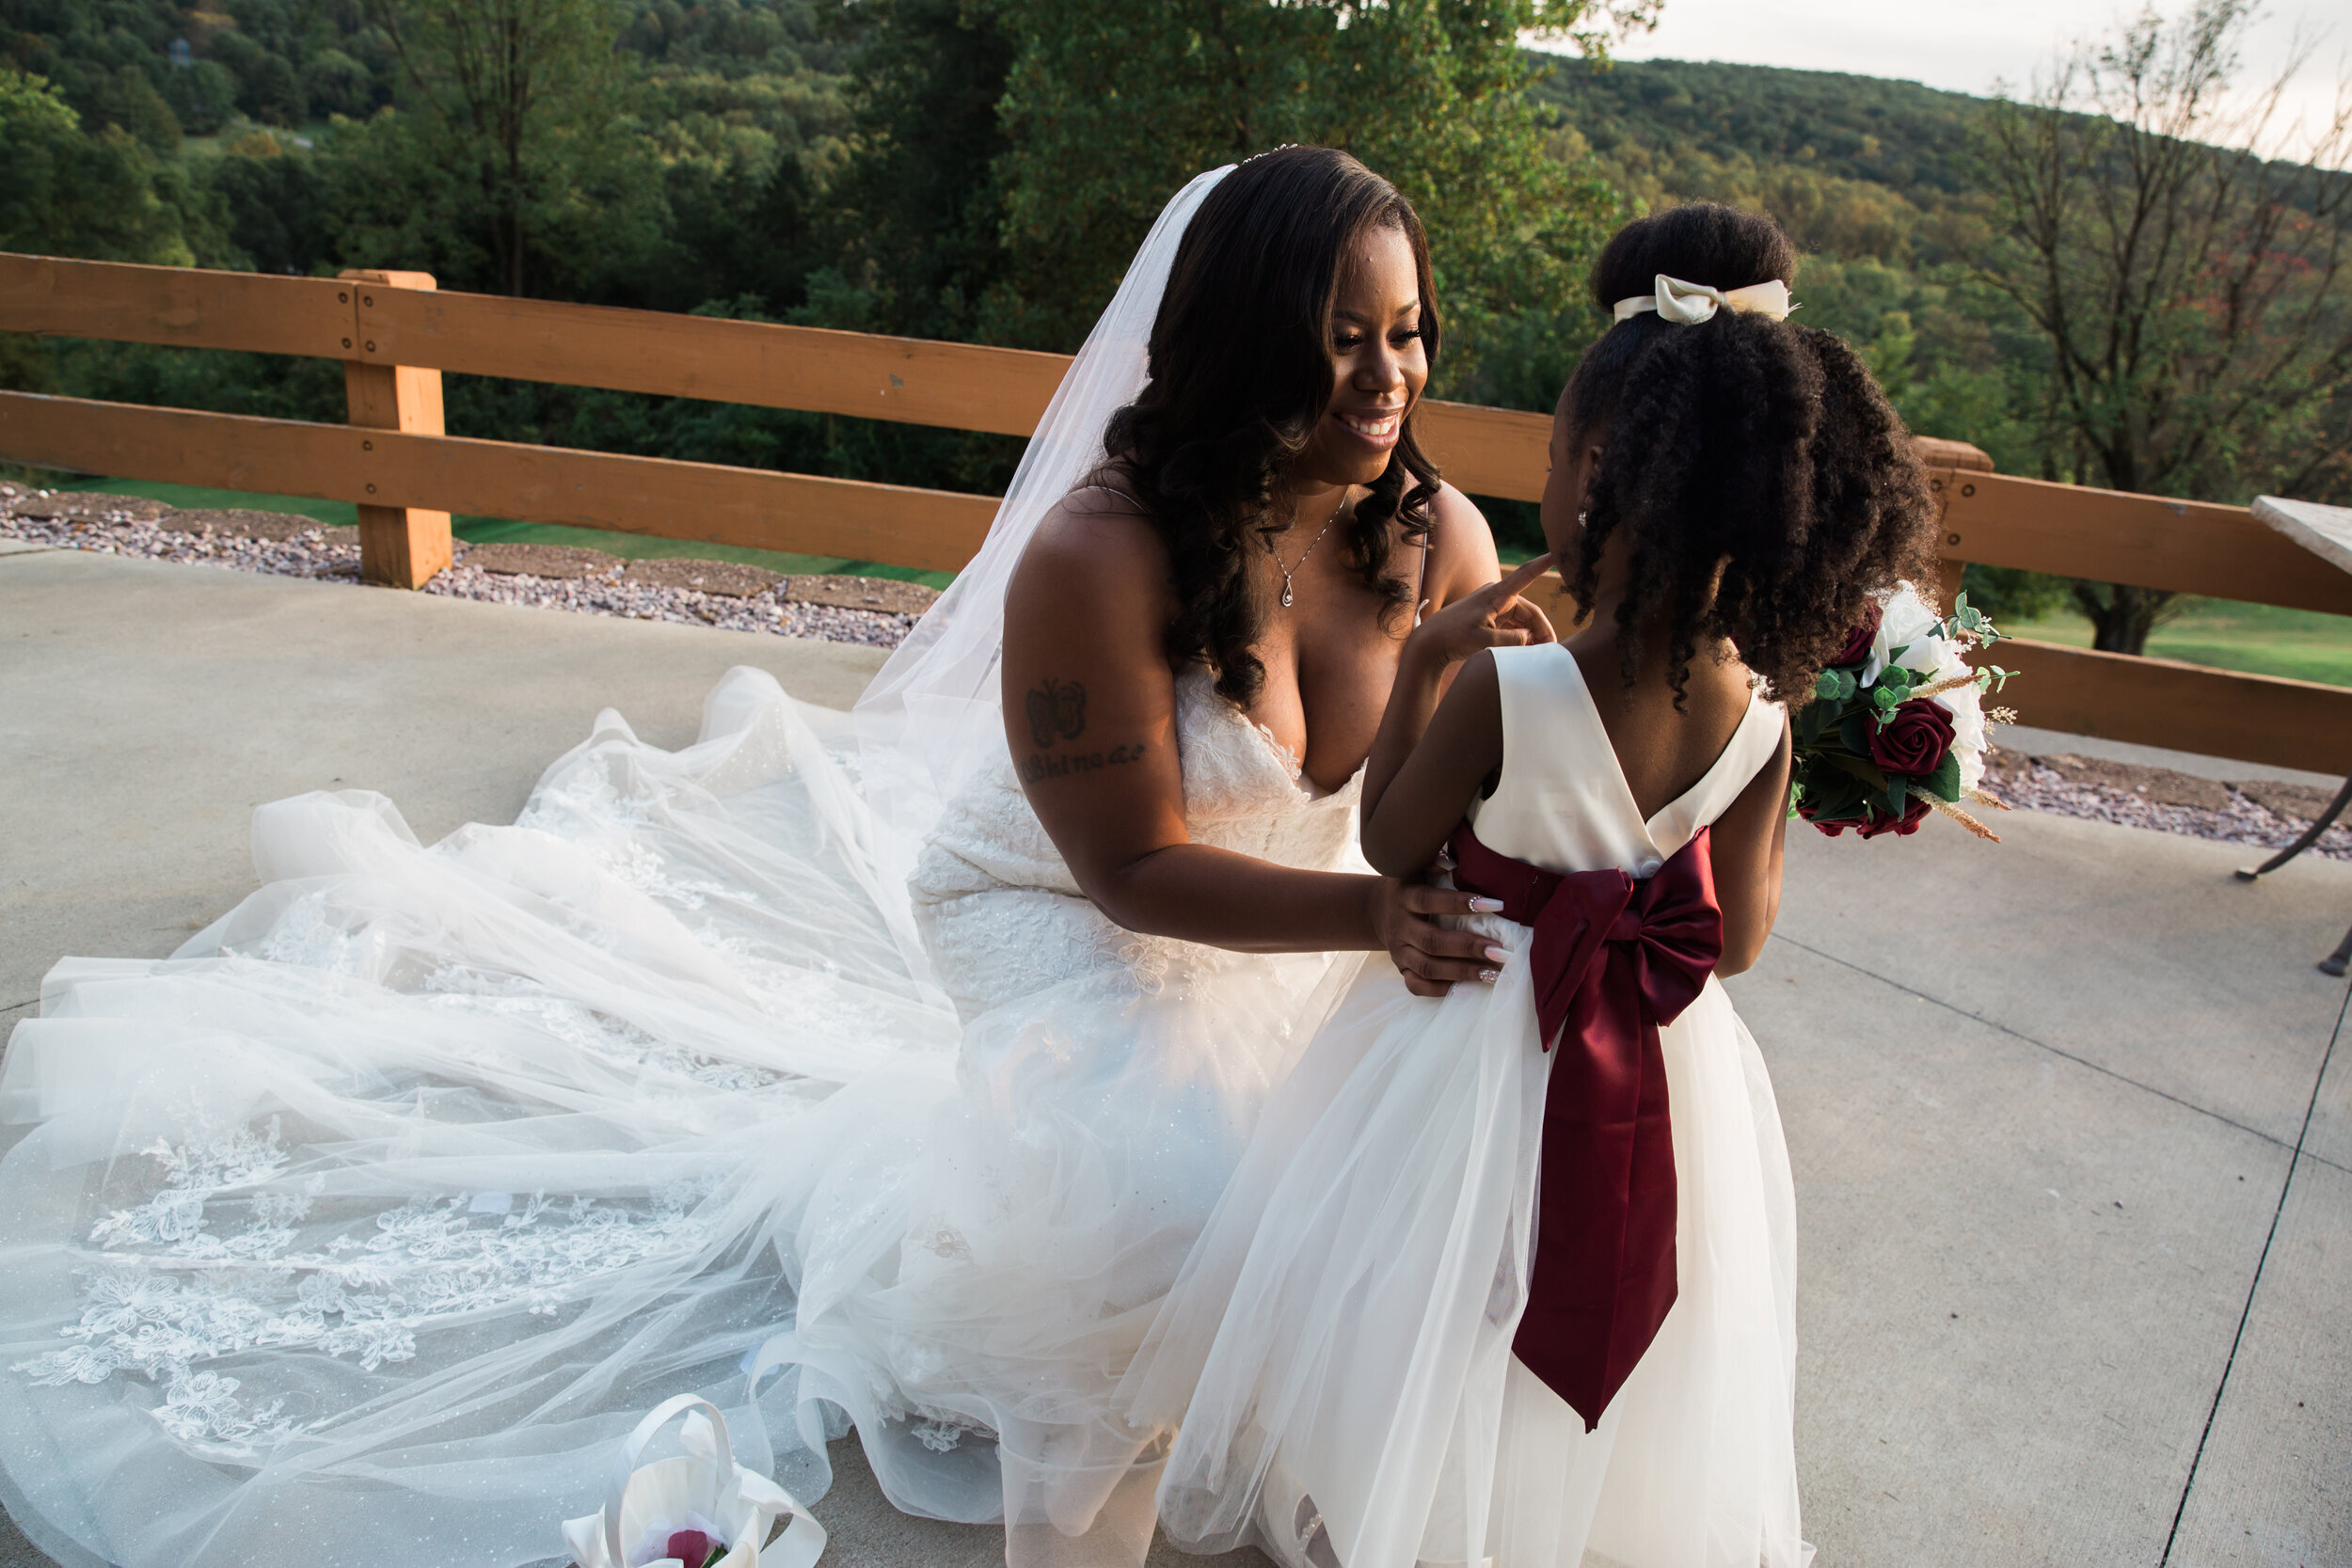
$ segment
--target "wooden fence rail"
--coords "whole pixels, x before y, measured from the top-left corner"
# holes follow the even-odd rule
[[[0,254],[0,330],[343,360],[353,423],[342,427],[0,392],[0,459],[127,477],[351,501],[360,506],[367,575],[414,587],[448,560],[447,514],[454,511],[953,571],[970,559],[994,514],[991,497],[443,436],[438,375],[450,372],[1028,436],[1070,362],[1064,356],[791,326],[438,292],[422,274],[355,273],[337,279],[283,277]],[[1942,546],[1953,577],[1965,561],[2352,615],[2352,577],[2327,570],[2239,507],[2169,500],[2002,476],[1963,442],[1922,441],[1944,510]],[[2293,767],[2352,771],[2352,690],[2026,643],[2014,659],[2032,677],[2014,693],[2029,722]],[[1453,483],[1476,496],[1539,498],[1548,466],[1548,417],[1430,400],[1416,417],[1424,442]]]

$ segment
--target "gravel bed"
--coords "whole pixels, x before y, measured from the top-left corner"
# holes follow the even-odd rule
[[[421,592],[441,596],[832,641],[889,648],[898,646],[915,623],[914,614],[800,601],[790,596],[790,580],[779,578],[749,595],[701,592],[688,587],[626,579],[629,563],[612,557],[612,565],[562,579],[486,571],[467,563],[462,545],[458,563],[437,575]],[[202,526],[195,532],[176,531],[168,515],[160,521],[143,519],[128,509],[82,508],[83,515],[42,518],[16,515],[8,504],[31,502],[39,492],[0,493],[0,537],[59,547],[360,585],[357,530],[320,526],[296,533],[249,523],[258,532],[285,531],[286,537],[253,537]]]
[[[2015,809],[2037,811],[2268,849],[2289,845],[2308,828],[2311,818],[2270,809],[2245,791],[2261,786],[2205,784],[2220,798],[2217,805],[2180,804],[2153,797],[2166,794],[2162,782],[2134,785],[2127,781],[2129,773],[2168,774],[2165,769],[2134,769],[2110,764],[2097,771],[2124,776],[2108,783],[2084,780],[2074,757],[2025,757],[2013,752],[1996,752],[1984,782],[1987,791]],[[2352,827],[2340,820],[2305,853],[2352,863]],[[1998,813],[1992,813],[1987,823],[1998,831]]]

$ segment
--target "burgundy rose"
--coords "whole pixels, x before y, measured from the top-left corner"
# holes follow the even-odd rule
[[[1891,720],[1870,736],[1871,759],[1888,773],[1922,777],[1932,774],[1944,760],[1954,739],[1954,726],[1948,711],[1940,704],[1929,698],[1913,698],[1899,705]]]
[[[1843,648],[1828,661],[1828,667],[1838,668],[1861,664],[1868,656],[1883,618],[1883,609],[1875,600],[1869,604],[1865,619],[1851,633]]]
[[[1890,832],[1905,837],[1916,832],[1918,826],[1931,809],[1929,800],[1924,796],[1914,794],[1907,798],[1905,813],[1899,820],[1874,807],[1867,821],[1856,825],[1859,837],[1866,840]]]
[[[1849,817],[1825,820],[1819,816],[1815,809],[1807,804],[1800,803],[1797,814],[1827,836],[1838,836],[1850,826],[1856,825],[1856,818]]]
[[[719,1555],[719,1544],[704,1530],[689,1528],[674,1532],[668,1539],[663,1555],[679,1560],[687,1568],[702,1568]]]

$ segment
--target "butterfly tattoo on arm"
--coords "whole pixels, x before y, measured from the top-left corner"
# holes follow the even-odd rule
[[[1025,714],[1036,750],[1018,765],[1019,775],[1025,785],[1140,761],[1151,749],[1142,740],[1116,745],[1107,751],[1075,752],[1057,750],[1063,743],[1076,740],[1087,730],[1087,691],[1082,682],[1064,682],[1049,677],[1025,694]]]
[[[1052,748],[1057,739],[1074,740],[1085,731],[1087,693],[1082,682],[1060,682],[1049,677],[1025,694],[1026,717],[1035,745],[1041,748]]]

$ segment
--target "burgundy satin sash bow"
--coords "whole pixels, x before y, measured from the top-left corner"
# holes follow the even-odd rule
[[[1697,997],[1722,955],[1722,925],[1705,828],[1646,881],[1615,869],[1562,875],[1500,855],[1479,842],[1466,822],[1450,841],[1457,887],[1502,900],[1504,917],[1534,928],[1530,958],[1542,1039],[1559,1053],[1549,1077],[1542,1138],[1537,1230],[1527,1307],[1515,1338],[1514,1354],[1593,1427],[1655,1337],[1676,1297],[1677,1185],[1666,1081],[1659,1032]]]

